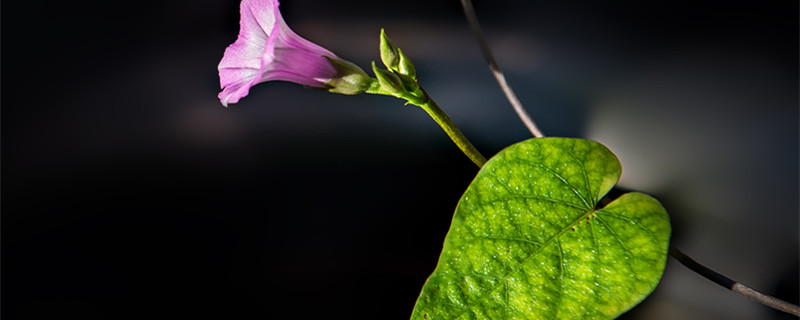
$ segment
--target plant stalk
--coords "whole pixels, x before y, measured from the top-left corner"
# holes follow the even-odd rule
[[[481,48],[483,54],[495,78],[518,116],[533,135],[538,138],[544,137],[543,133],[539,128],[525,109],[512,88],[507,82],[503,73],[493,55],[486,40],[479,23],[474,9],[470,0],[460,0],[470,26]]]
[[[446,133],[465,155],[467,155],[478,167],[482,167],[487,161],[485,157],[477,150],[439,106],[434,100],[428,97],[424,103],[418,105],[427,112]]]
[[[685,266],[695,272],[717,284],[734,292],[742,295],[755,301],[775,309],[800,317],[800,307],[776,298],[761,293],[714,271],[700,264],[672,245],[670,245],[669,254]]]

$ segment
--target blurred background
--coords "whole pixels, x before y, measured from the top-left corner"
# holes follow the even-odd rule
[[[243,101],[226,109],[219,104],[217,64],[238,33],[239,1],[140,1],[120,3],[48,0],[4,2],[2,13],[2,317],[6,319],[139,319],[143,318],[330,319],[359,318],[408,319],[422,284],[435,266],[455,205],[477,170],[423,111],[384,96],[340,96],[278,82],[257,85]],[[547,135],[591,138],[608,146],[623,162],[622,187],[652,193],[664,203],[673,221],[673,243],[702,263],[738,281],[788,301],[798,303],[798,3],[794,1],[549,1],[477,0],[474,4],[493,49],[512,86]],[[282,13],[294,31],[367,69],[378,56],[378,37],[381,26],[415,63],[423,85],[485,156],[530,137],[494,81],[456,1],[282,0]],[[625,315],[625,319],[791,319],[713,284],[670,259],[662,282],[651,297]]]

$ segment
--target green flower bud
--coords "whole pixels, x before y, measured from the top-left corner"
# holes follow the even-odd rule
[[[372,63],[372,67],[377,79],[380,84],[382,89],[392,94],[396,94],[398,93],[405,92],[405,89],[401,79],[394,73],[388,70],[381,69],[377,67],[374,61]]]
[[[410,92],[414,92],[418,90],[420,87],[416,79],[413,78],[409,76],[402,74],[396,74],[400,79],[406,91]]]
[[[367,75],[361,68],[348,61],[337,58],[326,57],[337,71],[337,75],[324,84],[328,86],[327,91],[337,93],[349,95],[359,94],[365,92],[375,80]]]
[[[406,75],[416,80],[416,73],[415,68],[413,64],[410,60],[402,51],[403,50],[398,49],[399,61],[399,68],[398,72],[401,74]]]
[[[383,29],[381,29],[380,42],[380,56],[383,63],[387,68],[387,69],[397,71],[400,58],[398,55],[398,50],[390,40]]]

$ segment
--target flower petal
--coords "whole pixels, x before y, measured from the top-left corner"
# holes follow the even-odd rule
[[[335,78],[343,78],[354,71],[348,69],[345,75],[333,65],[329,59],[342,60],[330,51],[297,35],[285,22],[278,8],[279,4],[277,0],[242,0],[240,8],[240,30],[236,41],[227,48],[218,67],[220,78],[220,86],[222,90],[218,96],[223,104],[235,103],[248,94],[251,87],[262,82],[276,80],[287,81],[317,88],[331,88],[331,80]],[[350,88],[341,92],[359,92],[363,88]],[[361,81],[363,86],[367,86],[370,81]],[[361,76],[369,78],[359,69]]]
[[[262,65],[262,59],[269,36],[275,24],[278,2],[274,0],[243,0],[240,6],[240,31],[236,41],[227,48],[218,67],[220,78],[220,86],[223,90],[218,96],[225,107],[229,103],[235,103],[248,94],[250,88],[260,80],[260,72]]]

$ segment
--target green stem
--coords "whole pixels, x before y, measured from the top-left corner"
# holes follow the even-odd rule
[[[479,167],[482,167],[487,161],[486,159],[470,142],[445,113],[430,97],[427,97],[426,102],[418,104],[418,105],[427,112],[446,133],[459,148],[466,155]]]
[[[478,167],[482,167],[487,161],[485,157],[476,149],[440,107],[436,103],[416,82],[412,89],[405,85],[401,88],[396,88],[392,87],[392,83],[381,84],[379,80],[374,80],[365,93],[391,96],[406,100],[408,104],[412,104],[420,107],[428,113],[445,132],[464,154],[468,156]],[[387,91],[386,87],[393,89]],[[373,69],[375,69],[373,62]]]

